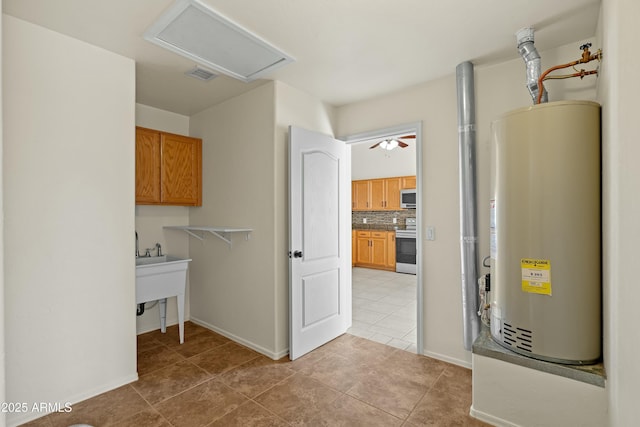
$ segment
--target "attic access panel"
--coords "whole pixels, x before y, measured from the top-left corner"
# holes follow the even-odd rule
[[[293,61],[292,58],[219,14],[197,0],[179,0],[164,13],[143,35],[146,40],[193,60],[214,70],[245,82],[250,82],[272,71]]]

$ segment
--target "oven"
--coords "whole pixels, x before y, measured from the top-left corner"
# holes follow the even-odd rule
[[[396,230],[395,234],[396,246],[396,272],[416,275],[416,260],[417,256],[416,249],[416,218],[406,218],[406,229],[402,230]]]

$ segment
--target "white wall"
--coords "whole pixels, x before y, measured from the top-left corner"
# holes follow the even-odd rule
[[[198,225],[246,227],[254,229],[248,242],[243,234],[233,234],[233,248],[210,234],[202,242],[191,237],[189,252],[193,260],[190,265],[191,319],[273,357],[278,350],[275,346],[275,246],[278,239],[275,223],[274,119],[275,115],[274,84],[269,83],[192,116],[190,120],[190,135],[203,138],[203,207],[190,210],[190,224]]]
[[[472,415],[495,426],[527,426],[546,427],[569,426],[592,427],[603,427],[607,425],[607,405],[606,390],[601,387],[580,382],[560,376],[523,367],[499,360],[473,354],[473,402]]]
[[[3,14],[3,48],[4,200],[6,347],[6,402],[76,402],[136,379],[135,298],[135,264],[132,256],[134,241],[134,135],[135,69],[131,60]],[[12,425],[43,415],[38,413],[14,414],[7,415],[8,424]]]
[[[161,243],[163,253],[185,258],[189,257],[189,238],[187,233],[163,229],[163,226],[174,225],[189,225],[189,207],[179,206],[164,206],[136,205],[135,210],[135,227],[139,237],[140,254],[144,254],[145,248],[154,248],[156,243]],[[189,135],[189,117],[140,104],[136,104],[136,125],[139,126],[182,135]],[[136,318],[136,329],[138,334],[146,332],[160,328],[159,311],[158,305],[151,307],[154,303],[147,303],[144,314]],[[176,297],[167,299],[167,325],[178,324]],[[187,279],[185,306],[185,319],[190,319],[189,284]]]
[[[3,96],[2,85],[0,85],[0,402],[5,402],[5,384],[6,380],[5,373],[6,358],[5,351],[5,306],[4,265],[4,219],[3,198],[4,198],[3,183],[3,117],[2,113],[3,109]],[[2,80],[2,63],[3,65],[2,46],[3,35],[2,20],[0,20],[0,83]],[[6,414],[0,411],[0,427],[6,426]],[[0,10],[2,7],[2,0],[0,0]]]
[[[640,416],[638,385],[640,381],[638,326],[640,322],[640,312],[637,308],[637,303],[640,299],[640,288],[637,283],[636,265],[637,243],[640,238],[640,200],[638,196],[640,146],[637,136],[639,82],[636,70],[640,65],[640,57],[631,54],[636,48],[636,43],[640,36],[637,19],[640,14],[640,3],[634,0],[604,0],[602,7],[598,35],[602,44],[604,56],[598,89],[598,100],[602,103],[603,185],[603,227],[604,331],[605,367],[608,375],[607,388],[609,393],[610,421],[611,426],[623,426],[636,425]]]
[[[380,148],[370,149],[371,146],[380,140],[377,140],[364,143],[351,144],[352,156],[352,180],[356,180],[388,177],[416,175],[416,146],[414,140],[407,140],[410,146],[403,148],[396,148],[390,151],[384,150]]]
[[[203,207],[190,212],[190,224],[246,227],[253,228],[250,240],[245,242],[243,235],[234,235],[232,249],[214,237],[207,237],[203,243],[193,240],[190,245],[191,267],[191,319],[209,327],[275,359],[285,356],[288,351],[288,144],[288,125],[294,125],[332,135],[332,110],[314,98],[279,82],[271,82],[193,116],[190,121],[191,136],[203,137]]]
[[[424,350],[427,354],[467,366],[471,365],[471,353],[464,350],[462,342],[462,319],[460,279],[458,168],[458,144],[455,73],[437,80],[429,82],[383,97],[337,108],[338,135],[349,135],[421,120],[423,127],[423,180],[422,184],[424,209],[421,213],[424,225],[436,227],[437,240],[423,242],[424,334]],[[477,136],[477,151],[479,259],[488,254],[488,210],[490,175],[490,122],[503,113],[532,103],[525,85],[525,66],[515,52],[515,59],[503,63],[480,67],[475,69]],[[561,87],[555,82],[549,87],[551,100],[568,98],[595,99],[595,79],[572,81]],[[542,53],[544,68],[579,57],[581,41]]]

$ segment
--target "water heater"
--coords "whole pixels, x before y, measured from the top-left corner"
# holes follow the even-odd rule
[[[492,195],[490,204],[491,296],[491,336],[501,345],[523,355],[558,363],[573,364],[587,364],[597,361],[601,354],[601,210],[600,105],[587,101],[563,101],[535,105],[509,112],[492,124]]]

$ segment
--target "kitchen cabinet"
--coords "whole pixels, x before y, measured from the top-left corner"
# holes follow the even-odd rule
[[[395,232],[380,231],[356,230],[355,245],[352,250],[355,254],[355,266],[382,269],[395,271]],[[390,234],[393,235],[393,263],[390,259],[390,251],[389,247],[390,241]]]
[[[392,177],[390,178],[383,178],[364,180],[357,180],[352,182],[352,210],[359,210],[377,211],[384,210],[400,210],[400,189],[412,187],[402,187],[406,185],[411,185],[411,177]],[[413,188],[415,188],[415,177],[413,177]]]
[[[396,249],[395,232],[387,232],[387,262],[386,266],[390,268],[395,271],[396,257]]]
[[[401,178],[385,178],[383,179],[377,179],[371,180],[371,198],[372,202],[371,205],[374,210],[400,210],[400,192]]]
[[[352,266],[355,266],[356,262],[357,254],[357,250],[356,241],[357,243],[356,231],[354,230],[352,230]]]
[[[198,206],[202,206],[202,139],[193,138],[140,127],[136,127],[136,204]]]
[[[371,180],[360,180],[358,181],[352,181],[352,210],[371,210]]]
[[[401,178],[401,189],[416,189],[416,176],[406,176]]]

